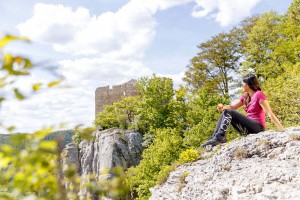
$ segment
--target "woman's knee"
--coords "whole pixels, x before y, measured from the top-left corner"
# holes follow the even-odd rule
[[[222,112],[225,114],[227,114],[232,115],[233,111],[232,109],[227,109]]]

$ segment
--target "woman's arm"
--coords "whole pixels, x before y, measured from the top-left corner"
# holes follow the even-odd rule
[[[230,105],[226,105],[224,106],[223,104],[219,104],[217,108],[220,112],[221,111],[228,109],[237,109],[243,105],[244,104],[240,101],[242,100],[238,100],[238,101]]]
[[[260,104],[262,107],[264,111],[269,117],[271,120],[276,126],[279,130],[284,130],[284,129],[277,117],[274,115],[267,100],[265,100],[260,103]]]

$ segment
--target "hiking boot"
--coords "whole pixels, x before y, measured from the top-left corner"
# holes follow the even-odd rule
[[[227,141],[227,139],[223,136],[213,136],[213,137],[206,141],[202,146],[203,147],[207,147],[205,146],[211,145],[212,147],[217,145],[221,143],[226,143]]]

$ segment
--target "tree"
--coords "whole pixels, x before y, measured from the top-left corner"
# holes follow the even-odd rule
[[[263,88],[268,96],[271,105],[274,109],[275,114],[276,114],[285,126],[292,126],[299,125],[300,121],[300,98],[299,100],[300,92],[300,47],[299,43],[300,41],[300,25],[299,21],[300,7],[300,0],[295,0],[291,5],[286,14],[281,17],[281,23],[277,29],[279,35],[274,46],[273,51],[270,56],[270,63],[277,63],[272,66],[276,69],[277,64],[280,63],[281,73],[277,73],[277,76],[271,75],[266,78],[269,80],[264,83]]]
[[[273,111],[285,127],[290,126],[296,126],[300,124],[300,63],[299,63],[287,69],[282,75],[275,78],[269,78],[267,82],[264,85],[264,90],[269,100],[270,104],[273,109]]]
[[[216,92],[223,95],[229,95],[229,82],[233,80],[234,74],[238,71],[239,67],[239,60],[241,56],[237,38],[236,35],[236,31],[233,30],[229,33],[221,33],[213,37],[209,40],[199,45],[200,52],[193,58],[190,65],[185,73],[183,80],[187,82],[189,86],[191,86],[194,91],[203,87],[209,89],[213,92]]]
[[[267,95],[274,112],[285,126],[295,125],[299,124],[300,117],[299,116],[300,111],[299,104],[299,75],[300,47],[299,43],[300,27],[299,19],[300,7],[299,9],[300,2],[299,0],[295,0],[291,5],[286,14],[280,15],[274,12],[270,12],[262,15],[255,23],[249,33],[248,37],[245,41],[244,52],[246,60],[243,64],[244,69],[253,70],[262,81],[263,83],[263,90]]]
[[[116,127],[124,129],[129,129],[133,128],[135,122],[134,121],[137,114],[137,111],[141,102],[140,97],[141,96],[137,96],[133,97],[129,96],[123,98],[118,102],[113,103],[113,105],[107,105],[105,106],[103,111],[98,113],[94,122],[95,126],[104,129],[115,127]]]
[[[246,61],[242,63],[245,68],[253,70],[258,77],[265,80],[269,77],[275,77],[281,74],[284,70],[282,67],[282,60],[278,58],[278,59],[272,56],[277,45],[277,42],[281,35],[278,29],[282,21],[282,17],[275,12],[270,12],[262,15],[260,17],[255,23],[248,35],[243,51]]]
[[[150,78],[142,78],[137,82],[138,90],[139,94],[141,94],[141,103],[138,109],[137,124],[137,129],[142,131],[144,133],[148,132],[151,128],[154,129],[168,127],[173,127],[173,123],[169,116],[170,116],[171,112],[170,102],[172,101],[174,94],[173,83],[172,79],[163,77],[158,77],[155,75]]]

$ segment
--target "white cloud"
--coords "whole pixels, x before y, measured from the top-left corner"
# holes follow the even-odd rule
[[[131,0],[116,12],[106,12],[99,15],[91,15],[88,9],[80,7],[73,11],[69,6],[45,4],[39,3],[34,6],[34,13],[32,17],[23,23],[19,24],[18,27],[22,35],[29,36],[32,40],[53,45],[54,49],[61,52],[70,53],[74,55],[95,55],[100,56],[110,54],[126,57],[134,57],[139,58],[143,56],[145,51],[151,43],[155,34],[155,27],[156,23],[153,17],[156,12],[167,9],[171,7],[186,4],[192,2],[192,0],[155,0],[151,1]],[[239,22],[243,18],[249,16],[252,8],[262,0],[193,0],[196,5],[194,10],[191,14],[195,17],[212,17],[223,26]]]
[[[65,7],[61,5],[37,4],[35,7],[33,16],[25,22],[17,26],[22,35],[28,36],[35,41],[52,44],[55,50],[76,55],[94,55],[101,56],[104,54],[116,54],[120,56],[140,57],[151,42],[154,36],[155,21],[152,17],[153,14],[145,9],[140,9],[133,7],[137,5],[130,2],[115,13],[111,12],[104,13],[98,16],[90,15],[89,11],[85,8],[80,7],[73,12],[70,7]]]
[[[95,87],[99,85],[106,84],[114,84],[124,82],[129,80],[133,78],[136,79],[142,76],[151,75],[153,72],[149,68],[145,67],[141,61],[133,59],[123,59],[93,58],[81,58],[83,59],[68,60],[60,61],[60,66],[57,72],[65,77],[68,84],[72,84],[75,86],[80,86],[84,87],[91,86]]]
[[[43,43],[52,44],[55,50],[76,55],[96,55],[111,54],[128,57],[141,57],[152,41],[155,34],[155,27],[156,23],[153,16],[157,11],[167,9],[174,6],[185,4],[193,0],[155,0],[151,1],[131,0],[116,12],[106,12],[99,15],[100,16],[91,15],[88,9],[80,7],[74,11],[69,7],[61,5],[56,5],[37,3],[34,8],[34,13],[31,18],[17,26],[22,35],[29,36],[32,40]]]
[[[251,15],[251,11],[258,3],[262,1],[263,0],[207,0],[196,0],[194,1],[198,4],[195,7],[193,13],[192,11],[192,16],[197,17],[205,17],[205,16],[214,18],[221,26],[227,26],[233,24],[235,24],[242,20],[242,19]]]
[[[177,88],[180,86],[178,85],[183,85],[183,87],[185,83],[184,83],[182,79],[184,76],[185,71],[183,71],[178,74],[158,74],[159,76],[171,78],[173,81],[174,88],[178,89]]]
[[[89,91],[82,88],[53,88],[32,96],[28,99],[21,101],[13,100],[4,102],[1,112],[1,116],[6,116],[0,120],[7,125],[17,125],[17,131],[26,132],[31,132],[35,130],[38,130],[46,126],[56,126],[63,122],[69,123],[66,128],[71,128],[79,124],[92,125],[94,118],[94,105],[93,101],[94,97],[94,91]]]

